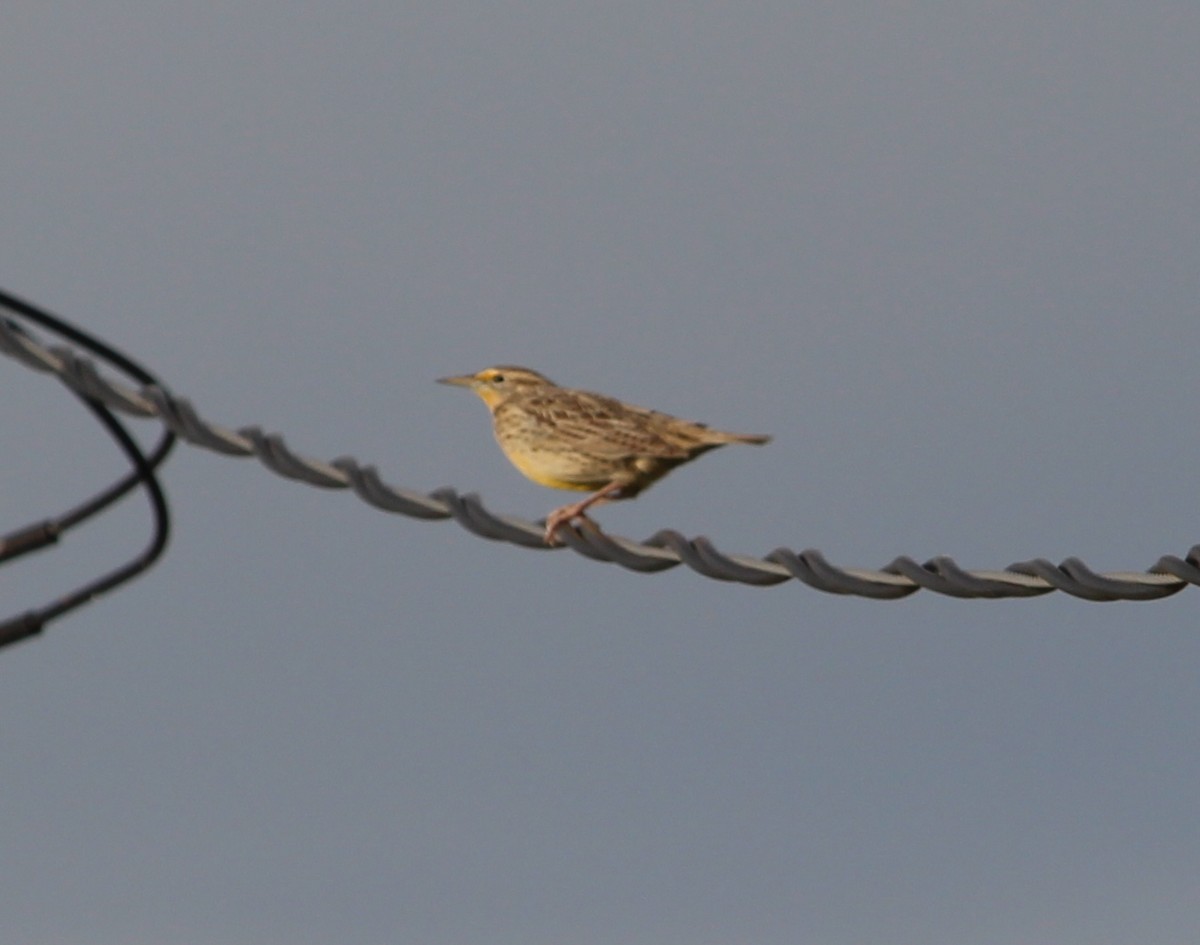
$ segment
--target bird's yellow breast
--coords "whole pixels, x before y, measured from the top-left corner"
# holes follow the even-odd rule
[[[606,483],[607,479],[581,481],[577,465],[570,463],[561,455],[557,456],[546,451],[524,449],[510,441],[501,440],[500,444],[506,456],[515,467],[530,480],[547,487],[576,491],[592,491]]]

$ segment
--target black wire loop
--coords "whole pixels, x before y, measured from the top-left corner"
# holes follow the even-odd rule
[[[46,605],[0,623],[0,648],[41,633],[46,624],[141,574],[161,557],[170,535],[170,510],[155,472],[169,455],[176,437],[166,428],[154,449],[147,454],[109,407],[140,418],[156,416],[155,405],[144,393],[159,389],[153,375],[118,351],[35,306],[0,290],[0,306],[80,345],[142,385],[143,392],[106,381],[93,361],[76,353],[73,348],[41,346],[21,325],[6,317],[0,317],[0,350],[37,371],[54,372],[93,414],[129,460],[132,472],[59,517],[32,524],[0,538],[0,562],[58,542],[61,536],[108,509],[140,484],[151,504],[155,526],[149,543],[140,555]]]

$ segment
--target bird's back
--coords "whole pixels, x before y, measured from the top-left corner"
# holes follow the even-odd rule
[[[765,444],[770,437],[719,431],[657,411],[628,404],[600,394],[546,384],[510,397],[495,407],[493,414],[496,438],[512,462],[533,480],[560,488],[592,489],[618,478],[640,490],[676,466],[714,448],[731,443]]]

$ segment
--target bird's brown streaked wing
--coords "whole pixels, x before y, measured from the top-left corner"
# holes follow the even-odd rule
[[[553,442],[597,457],[618,458],[649,454],[672,458],[685,458],[690,450],[665,437],[659,419],[666,416],[640,408],[630,408],[611,398],[580,391],[559,390],[553,393],[525,399],[520,406],[547,442]]]

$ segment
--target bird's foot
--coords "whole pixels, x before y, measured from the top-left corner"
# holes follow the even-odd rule
[[[547,517],[545,527],[544,541],[549,546],[553,548],[564,543],[556,536],[559,529],[576,521],[585,521],[595,525],[585,512],[579,510],[574,506],[567,506],[553,511]]]

